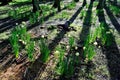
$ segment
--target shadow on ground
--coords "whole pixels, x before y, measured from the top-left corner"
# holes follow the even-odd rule
[[[107,59],[108,64],[107,64],[110,75],[111,80],[119,80],[120,78],[120,53],[118,49],[117,45],[115,41],[115,39],[112,33],[109,35],[111,36],[110,40],[112,41],[112,45],[110,46],[106,46],[102,47],[102,49],[103,55],[104,53]],[[101,13],[98,13],[99,22],[102,23],[106,24],[105,25],[104,27],[108,30],[105,31],[109,31],[110,28],[109,27],[107,23],[106,23],[104,11],[102,6],[101,8],[96,9],[99,10],[101,10]],[[111,14],[110,12],[108,15]],[[108,7],[107,10],[109,10]]]

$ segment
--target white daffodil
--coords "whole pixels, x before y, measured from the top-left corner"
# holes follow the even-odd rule
[[[59,51],[55,51],[54,54],[55,58],[59,58],[58,57],[60,53]]]
[[[96,42],[92,43],[96,46],[98,43]]]
[[[26,24],[23,20],[22,24]]]
[[[74,55],[79,56],[79,52],[75,52],[77,53]]]
[[[44,38],[46,36],[43,35],[40,37]]]
[[[59,51],[55,51],[55,54],[59,54],[60,52]]]
[[[15,24],[18,25],[18,23]]]
[[[83,47],[83,50],[87,49],[85,48],[87,47]]]
[[[76,46],[75,49],[76,50],[79,48]]]
[[[68,33],[68,37],[71,37],[70,33],[69,35]]]
[[[25,25],[21,25],[22,29],[24,26]]]
[[[101,48],[101,46],[98,46],[98,48]]]
[[[67,49],[69,49],[71,47],[67,45],[66,48]]]

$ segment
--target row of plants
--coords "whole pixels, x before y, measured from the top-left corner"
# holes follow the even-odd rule
[[[30,12],[31,8],[29,4],[29,6],[27,5],[28,6],[23,6],[18,8],[18,7],[14,9],[15,8],[11,8],[8,12],[8,15],[13,18],[15,19],[19,19],[27,17],[31,14]]]
[[[11,36],[10,34],[9,40],[13,50],[13,52],[15,55],[17,59],[20,55],[20,50],[24,47],[27,52],[28,58],[32,60],[33,56],[32,58],[33,55],[35,42],[34,44],[34,42],[30,40],[30,34],[27,33],[27,28],[25,24],[25,23],[24,21],[21,25],[17,25],[11,32]]]
[[[21,25],[17,25],[11,32],[11,34],[9,38],[10,43],[14,54],[16,58],[16,59],[20,57],[21,53],[21,49],[22,51],[24,48],[25,52],[21,55],[27,55],[27,57],[28,57],[30,61],[34,61],[34,56],[33,58],[35,51],[35,40],[34,42],[31,38],[31,35],[27,32],[27,28],[25,23],[24,21]],[[49,56],[50,52],[50,51],[46,43],[46,40],[44,38],[40,38],[39,43],[40,50],[41,56],[41,58],[42,62],[46,62]]]
[[[63,78],[64,77],[65,78],[69,78],[74,74],[75,70],[75,65],[77,65],[79,60],[79,52],[76,52],[75,49],[75,41],[74,37],[69,37],[69,41],[67,42],[69,42],[68,46],[64,47],[61,46],[63,45],[58,45],[56,48],[56,50],[54,54],[56,55],[54,56],[57,56],[58,61],[57,59],[57,64],[55,70],[56,74],[62,77]]]
[[[111,46],[112,44],[111,36],[112,38],[111,33],[112,35],[111,31],[109,31],[106,24],[104,23],[100,23],[100,26],[96,27],[94,32],[92,32],[88,35],[86,41],[85,39],[83,50],[84,50],[83,54],[84,52],[84,57],[86,61],[91,61],[94,57],[96,53],[95,50],[96,48],[100,48],[104,46]]]
[[[112,11],[114,15],[119,17],[120,15],[120,8],[111,4],[112,5],[109,5],[110,10]]]

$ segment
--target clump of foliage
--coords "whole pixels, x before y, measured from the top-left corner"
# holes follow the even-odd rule
[[[120,8],[116,6],[112,5],[110,5],[110,9],[113,13],[114,15],[119,16],[120,16]]]
[[[56,14],[55,17],[59,19],[67,19],[71,16],[68,16],[71,14],[65,11],[64,11],[60,14]]]
[[[64,54],[65,54],[65,50],[63,49],[62,49],[59,45],[56,49],[55,55],[57,53],[59,57],[58,58],[58,63],[56,67],[56,72],[59,76],[60,75],[64,77],[71,77],[69,76],[73,75],[74,71],[74,60],[73,55],[69,55],[65,57]]]
[[[88,61],[92,60],[95,55],[95,46],[99,47],[100,48],[102,46],[110,46],[112,43],[112,39],[111,38],[113,37],[111,32],[109,30],[106,24],[105,23],[101,23],[100,26],[96,27],[95,31],[93,33],[89,34],[84,44],[83,51],[84,49],[84,56]]]
[[[76,4],[74,1],[70,2],[66,7],[67,9],[71,10],[75,8]]]
[[[70,36],[69,39],[69,44],[71,50],[73,46],[74,48],[75,41],[74,37]]]
[[[97,7],[98,3],[99,2],[94,2],[93,6],[96,7]]]
[[[73,49],[75,42],[74,37],[70,36],[69,39],[69,44],[70,48],[69,52],[67,56],[63,55],[65,54],[65,49],[64,49],[60,46],[59,45],[56,49],[56,53],[58,54],[59,58],[58,59],[58,63],[56,69],[57,74],[58,74],[64,77],[71,77],[71,74],[72,76],[74,72],[74,68],[75,60],[76,60],[74,55],[72,54],[74,53],[71,53]],[[78,54],[77,55],[78,57]],[[77,57],[76,56],[76,58],[77,58]]]
[[[27,55],[30,60],[33,61],[33,56],[35,43],[32,41],[30,41],[26,46]]]
[[[13,51],[15,54],[16,58],[20,57],[19,56],[19,51],[22,46],[25,46],[25,48],[27,51],[28,58],[32,60],[33,56],[32,58],[33,54],[32,56],[34,49],[34,45],[32,41],[30,39],[30,34],[27,33],[27,31],[26,26],[24,21],[21,25],[18,25],[12,30],[10,38],[9,38],[11,46],[12,46],[13,50]]]
[[[95,39],[99,39],[100,42],[101,40],[102,45],[110,46],[112,44],[112,40],[111,39],[112,35],[110,34],[112,34],[110,30],[108,29],[106,24],[105,23],[101,23],[100,26],[97,27],[94,33],[93,38],[94,36],[94,42],[95,40]]]
[[[32,14],[29,19],[30,20],[30,24],[36,24],[34,23],[39,22],[39,19],[38,19],[40,15],[39,12],[35,12],[37,13],[32,13]]]
[[[84,19],[83,18],[85,15],[85,10],[82,10],[80,14],[80,19]]]
[[[100,26],[102,29],[101,34],[102,34],[101,38],[103,45],[110,46],[112,43],[112,39],[110,38],[113,38],[111,31],[109,30],[107,25],[105,23],[101,23]]]
[[[30,15],[30,11],[31,7],[29,6],[24,6],[20,7],[19,8],[17,7],[16,9],[12,9],[8,12],[9,16],[13,17],[15,19],[19,19],[27,17]]]
[[[54,54],[57,59],[58,57],[58,63],[56,67],[56,73],[60,75],[63,74],[64,68],[64,58],[65,50],[61,48],[60,44],[59,46],[56,47],[56,50]]]
[[[85,57],[87,61],[91,61],[95,55],[96,54],[94,48],[95,48],[94,45],[90,44],[94,41],[91,40],[93,40],[93,36],[91,34],[89,35],[88,36],[85,42],[84,43],[84,48],[83,46],[84,53],[84,57]]]
[[[46,43],[46,40],[43,38],[41,38],[39,42],[40,49],[41,55],[41,59],[44,63],[45,62],[48,60],[50,53],[50,51]]]
[[[64,71],[62,75],[65,75],[65,77],[71,77],[73,75],[74,71],[74,64],[75,64],[74,60],[73,56],[74,57],[73,55],[68,55],[64,60]]]
[[[12,32],[12,33],[9,39],[10,41],[10,43],[12,47],[14,53],[16,57],[17,59],[19,55],[19,45],[18,40],[19,40],[17,31],[15,30],[18,28],[15,28]]]

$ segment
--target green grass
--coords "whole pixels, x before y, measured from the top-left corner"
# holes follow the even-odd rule
[[[71,10],[75,8],[76,4],[74,1],[70,2],[66,7],[67,9]]]
[[[82,19],[85,17],[86,11],[84,10],[82,10],[79,16],[81,20]]]
[[[28,57],[32,62],[33,60],[33,56],[35,43],[32,41],[31,41],[27,44],[26,49]]]
[[[99,2],[94,2],[93,6],[96,7],[97,7],[98,3]]]
[[[72,48],[75,44],[75,41],[74,37],[70,36],[72,37],[69,37],[69,44],[71,50]]]
[[[23,6],[15,8],[16,9],[12,8],[13,9],[9,10],[8,14],[9,16],[14,18],[15,19],[19,19],[27,17],[31,14],[31,8],[33,8],[29,5],[30,6],[26,5],[28,6]]]
[[[91,61],[92,60],[96,53],[95,50],[95,46],[91,43],[94,42],[94,39],[92,34],[89,34],[86,39],[84,43],[83,51],[84,49],[83,54],[84,54],[84,58],[87,58],[84,60]]]
[[[20,49],[24,49],[24,48],[22,48],[24,45],[26,51],[27,51],[26,55],[27,54],[29,59],[32,61],[33,59],[34,46],[34,42],[32,40],[31,42],[30,34],[27,33],[27,31],[26,26],[24,21],[22,24],[18,25],[13,29],[9,38],[11,46],[12,46],[13,52],[15,55],[17,59],[19,56]]]
[[[71,13],[64,11],[62,13],[58,14],[55,15],[55,18],[60,19],[69,19],[69,18],[71,14]]]
[[[12,47],[13,53],[14,53],[16,58],[20,57],[19,56],[19,42],[18,44],[19,39],[17,30],[16,29],[18,28],[15,28],[11,33],[11,35],[9,39],[10,41],[10,43]]]
[[[119,8],[116,6],[110,5],[109,7],[113,14],[117,16],[120,16],[120,8]]]
[[[41,58],[42,62],[45,62],[43,63],[47,62],[48,59],[50,54],[50,51],[48,47],[44,38],[41,38],[39,42],[40,50],[41,54]]]
[[[56,48],[55,52],[54,53],[55,57],[59,59],[57,61],[58,63],[56,67],[55,72],[60,75],[63,74],[65,63],[64,62],[64,58],[65,50],[60,47],[62,46],[58,45]]]

